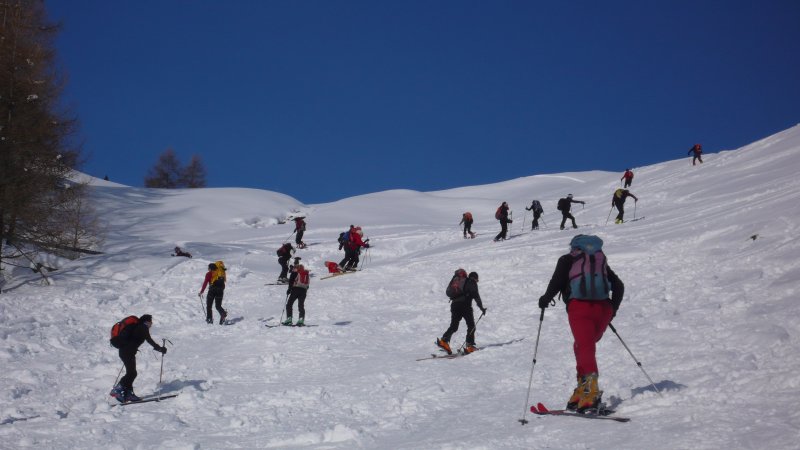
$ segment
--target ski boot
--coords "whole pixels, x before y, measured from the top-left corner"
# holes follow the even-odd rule
[[[227,312],[225,311],[221,314],[219,322],[220,325],[224,325],[226,317],[227,317]]]
[[[207,317],[206,320],[207,323],[209,324],[213,324],[213,318],[211,317]]]
[[[125,393],[123,387],[118,384],[114,386],[110,393],[110,396],[114,398],[118,401],[120,402],[124,402]]]
[[[623,220],[621,219],[615,219],[615,224],[622,224],[623,222]]]
[[[597,413],[601,403],[602,391],[599,390],[598,385],[598,376],[596,373],[592,373],[585,376],[585,382],[582,394],[578,402],[576,410],[580,413]]]
[[[472,353],[478,350],[478,348],[473,344],[469,344],[471,345],[467,345],[464,349],[463,352],[465,355],[468,354]]]
[[[295,325],[296,326],[305,326],[304,321],[304,317],[303,319],[301,316]]]
[[[586,378],[578,375],[577,378],[577,385],[567,403],[566,408],[568,410],[574,411],[577,409],[578,403],[583,393],[584,387],[585,389]]]
[[[438,338],[436,342],[436,345],[442,349],[447,352],[448,356],[452,354],[452,351],[449,345],[449,343],[440,338]]]
[[[289,316],[281,323],[281,325],[288,326],[292,326],[292,318],[293,317]]]
[[[134,402],[141,401],[141,398],[136,395],[132,389],[130,390],[125,392],[124,401],[125,402]]]

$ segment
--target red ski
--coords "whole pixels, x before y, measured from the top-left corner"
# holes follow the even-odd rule
[[[543,415],[566,416],[577,417],[589,419],[596,419],[611,420],[619,422],[629,422],[630,418],[607,415],[587,414],[569,410],[550,410],[541,403],[536,404],[538,405],[530,407],[531,412],[538,415]],[[607,413],[610,414],[614,412],[612,411]]]

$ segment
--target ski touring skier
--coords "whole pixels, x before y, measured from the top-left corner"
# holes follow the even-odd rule
[[[462,216],[461,222],[459,222],[459,226],[463,224],[463,236],[466,240],[468,233],[470,238],[473,238],[477,235],[471,231],[471,227],[473,223],[473,217],[471,212],[464,212]]]
[[[692,162],[693,166],[696,165],[697,160],[698,162],[702,164],[703,163],[702,158],[702,145],[700,144],[696,144],[692,147],[691,147],[687,153],[687,155],[689,155],[693,153],[693,158]]]
[[[614,318],[622,300],[624,292],[624,284],[609,266],[602,250],[603,241],[599,237],[591,235],[577,235],[570,241],[570,252],[560,257],[545,293],[539,298],[539,307],[544,310],[549,306],[555,304],[554,296],[559,293],[565,301],[569,324],[574,340],[573,348],[576,360],[576,371],[577,385],[567,403],[567,409],[582,412],[590,412],[601,407],[602,393],[598,384],[599,372],[596,359],[596,346],[610,322]]]
[[[638,198],[627,189],[617,189],[612,196],[612,207],[616,207],[618,210],[618,214],[615,220],[615,224],[619,224],[623,223],[624,209],[624,204],[628,196],[634,198],[634,202],[638,202]]]
[[[306,222],[304,221],[304,217],[294,217],[295,227],[295,233],[296,231],[295,243],[298,249],[302,249],[306,247],[306,245],[302,240],[304,233],[306,229]]]
[[[627,167],[623,175],[620,180],[620,181],[624,180],[624,188],[627,188],[631,186],[634,175],[631,169]]]
[[[501,230],[498,234],[494,239],[495,242],[507,239],[508,224],[514,222],[509,216],[509,207],[507,202],[502,202],[501,206],[497,210],[495,214],[495,218],[499,221],[501,226]]]
[[[564,230],[565,222],[566,224],[567,219],[571,219],[573,228],[579,228],[576,224],[575,219],[570,212],[572,203],[579,203],[583,205],[586,202],[573,199],[573,194],[569,193],[565,198],[560,198],[557,204],[557,208],[562,214],[562,220],[560,226],[560,230]]]
[[[530,207],[526,207],[525,210],[533,212],[533,218],[531,230],[535,230],[539,229],[539,225],[538,221],[543,211],[541,204],[538,200],[532,200]]]
[[[347,240],[343,244],[345,252],[345,257],[339,264],[343,271],[356,271],[360,259],[359,255],[362,247],[365,248],[370,248],[369,239],[363,240],[363,232],[360,226],[351,226],[351,228],[347,234]]]
[[[226,269],[222,261],[208,264],[208,271],[205,276],[200,292],[198,293],[198,297],[202,297],[203,293],[208,285],[208,293],[206,297],[206,323],[213,324],[212,303],[220,316],[219,324],[223,325],[228,312],[221,307],[223,301],[226,279]]]
[[[278,257],[278,261],[281,267],[281,271],[277,280],[278,283],[284,284],[289,282],[287,276],[289,271],[289,267],[288,263],[292,256],[295,251],[291,244],[287,242],[282,245],[276,252]]]
[[[475,272],[471,272],[468,276],[464,269],[459,268],[455,272],[446,291],[451,301],[450,309],[451,313],[450,325],[441,337],[436,340],[436,345],[451,355],[452,350],[449,344],[452,335],[458,330],[460,321],[464,320],[467,326],[467,331],[464,354],[468,354],[478,350],[475,343],[475,321],[472,306],[473,299],[484,316],[487,310],[482,303],[478,288],[479,275]]]
[[[138,318],[131,316],[116,324],[112,329],[111,345],[119,349],[118,354],[125,368],[125,373],[109,394],[121,403],[140,401],[142,399],[134,393],[133,384],[137,376],[136,361],[136,354],[140,346],[146,341],[157,351],[163,354],[167,353],[167,348],[159,345],[151,338],[149,330],[153,322],[152,314],[145,314]]]
[[[289,280],[289,287],[287,288],[286,319],[280,324],[291,327],[293,318],[292,313],[294,302],[297,301],[298,305],[298,320],[295,326],[304,326],[305,312],[304,304],[309,286],[310,282],[310,274],[302,264],[298,264],[293,267]]]

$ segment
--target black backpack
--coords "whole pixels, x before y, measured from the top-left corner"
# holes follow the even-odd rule
[[[568,211],[569,209],[569,200],[566,198],[562,198],[558,200],[557,209],[560,211]]]
[[[538,200],[534,200],[532,203],[532,208],[534,212],[541,213],[543,212],[543,209],[540,202]]]

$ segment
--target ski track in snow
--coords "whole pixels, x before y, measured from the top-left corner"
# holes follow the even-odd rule
[[[0,296],[0,362],[0,448],[481,448],[640,449],[795,448],[800,427],[800,414],[793,408],[800,398],[800,325],[797,320],[799,196],[800,126],[736,150],[706,155],[705,164],[692,168],[689,157],[633,170],[638,221],[604,225],[619,173],[591,172],[527,177],[496,184],[425,193],[397,189],[309,207],[281,194],[247,189],[153,190],[99,185],[92,190],[98,208],[110,220],[105,254],[60,263],[48,287],[27,269],[11,269]],[[597,346],[604,399],[631,423],[526,415],[527,426],[518,422],[531,403],[561,408],[575,385],[572,340],[562,302],[545,312],[529,404],[524,404],[539,319],[537,302],[570,238],[581,231],[602,236],[610,264],[626,284],[626,297],[613,325],[664,395],[659,397],[611,329]],[[129,314],[154,314],[153,338],[170,340],[160,392],[181,394],[164,402],[111,408],[108,393],[122,364],[107,342],[110,325]],[[480,273],[480,291],[488,312],[476,329],[479,353],[451,360],[415,360],[438,351],[432,342],[449,326],[449,307],[443,288],[456,267]],[[286,297],[283,286],[263,286],[278,276],[275,250],[291,236],[292,224],[277,224],[292,211],[308,213],[307,249],[297,252],[315,273],[306,303],[308,328],[263,326],[278,323]],[[351,223],[362,225],[373,246],[362,257],[363,272],[324,280],[324,262],[342,259],[335,237]],[[209,260],[224,259],[229,269],[224,304],[233,325],[206,325],[204,300],[197,296]],[[157,392],[161,358],[144,343],[138,356],[137,394]],[[556,200],[570,191],[587,205],[573,210],[581,229],[560,231]],[[492,214],[502,200],[518,211],[506,242],[491,242],[499,227]],[[533,197],[541,200],[545,209],[543,230],[532,232],[522,213]],[[478,238],[463,240],[457,221],[466,209],[474,213]],[[193,253],[193,259],[168,257],[175,244]],[[450,344],[461,346],[466,331],[463,323]],[[634,203],[628,201],[625,218],[633,219]],[[220,205],[209,215],[208,203]]]

